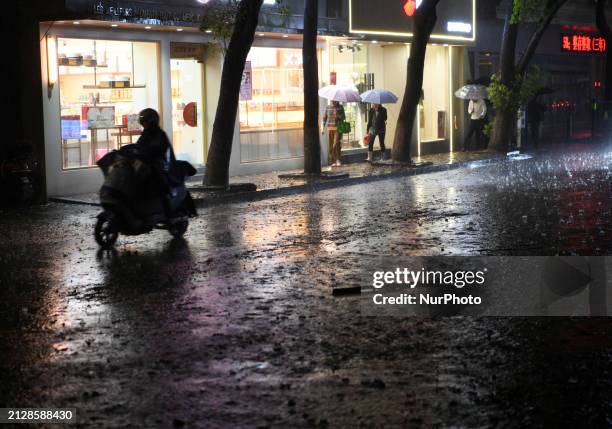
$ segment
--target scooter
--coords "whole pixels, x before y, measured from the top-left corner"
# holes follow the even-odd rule
[[[155,229],[165,229],[174,237],[182,237],[188,229],[189,218],[197,215],[194,203],[184,181],[172,187],[167,202],[163,200],[164,196],[160,196],[152,182],[152,177],[150,166],[128,153],[111,153],[111,160],[102,158],[98,164],[105,175],[105,181],[100,191],[100,200],[104,211],[98,214],[94,232],[94,236],[98,244],[105,249],[109,249],[114,246],[120,234],[134,236],[148,233]],[[183,165],[187,175],[191,175],[196,171],[189,165],[185,166],[184,161],[177,161],[179,166]]]
[[[9,150],[5,159],[0,159],[0,201],[5,204],[17,204],[28,203],[34,200],[37,189],[36,184],[35,175],[36,164],[32,159],[32,148],[28,145],[20,145]]]

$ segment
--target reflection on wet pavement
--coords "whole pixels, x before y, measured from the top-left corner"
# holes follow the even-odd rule
[[[437,320],[369,318],[361,315],[357,299],[331,297],[331,287],[360,284],[359,270],[374,270],[375,256],[430,255],[483,255],[610,254],[611,215],[610,168],[612,157],[605,152],[576,152],[354,186],[316,193],[206,208],[190,226],[185,242],[160,231],[141,237],[121,237],[115,252],[99,252],[92,236],[95,208],[56,205],[0,214],[0,371],[0,401],[6,405],[76,407],[81,424],[93,427],[251,427],[255,426],[348,427],[396,426],[531,427],[578,425],[610,426],[610,323],[606,320],[449,318]]]

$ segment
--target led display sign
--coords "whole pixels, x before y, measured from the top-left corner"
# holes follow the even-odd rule
[[[582,53],[603,54],[607,51],[606,39],[597,34],[583,34],[575,33],[573,34],[562,34],[561,39],[561,50],[564,52]]]
[[[410,39],[412,36],[414,17],[423,0],[379,0],[375,1],[369,0],[349,0],[349,31],[354,34],[376,35]],[[437,21],[431,36],[432,42],[473,42],[476,36],[475,5],[476,0],[454,0],[447,2],[440,2],[437,7]]]

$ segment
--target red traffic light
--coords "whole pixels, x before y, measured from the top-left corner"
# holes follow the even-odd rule
[[[415,12],[417,7],[416,2],[415,0],[407,0],[405,4],[404,5],[404,10],[405,14],[409,17],[413,16]]]

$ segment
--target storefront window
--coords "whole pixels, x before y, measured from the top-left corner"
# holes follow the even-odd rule
[[[447,139],[449,134],[449,120],[448,113],[450,100],[449,87],[449,60],[448,47],[432,45],[427,47],[423,88],[423,97],[421,101],[419,110],[420,138],[422,142],[424,142]]]
[[[240,97],[241,161],[248,162],[289,158],[303,156],[303,131],[304,111],[302,53],[301,49],[296,49],[253,47],[248,55]]]
[[[253,47],[247,59],[247,71],[250,66],[252,83],[243,86],[240,104],[240,123],[241,131],[303,127],[304,114],[302,52],[298,49],[286,49]]]
[[[135,142],[142,131],[138,123],[138,111],[148,107],[159,110],[158,48],[156,43],[146,42],[112,41],[59,38],[58,43],[59,83],[61,110],[61,149],[63,153],[63,169],[93,167],[104,154],[123,145]]]

